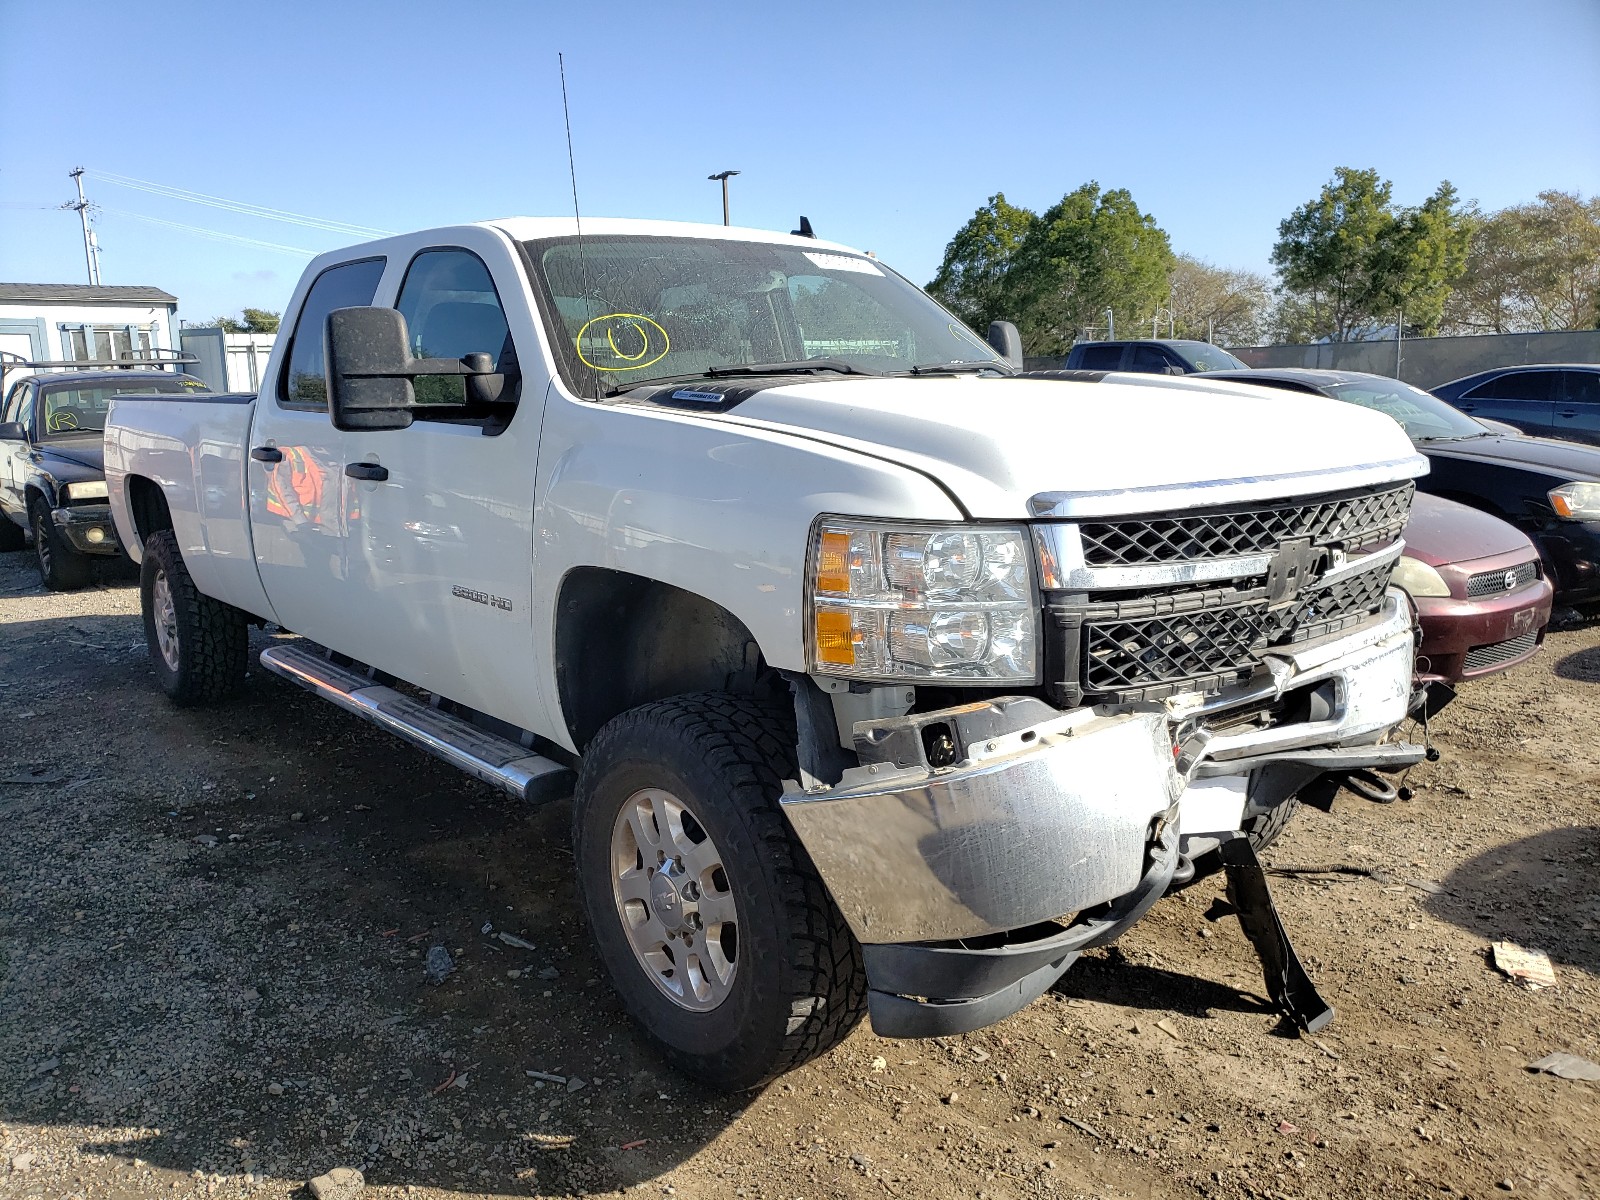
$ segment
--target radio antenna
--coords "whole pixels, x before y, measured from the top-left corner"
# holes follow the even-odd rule
[[[580,273],[583,298],[585,327],[593,315],[589,313],[590,297],[577,188],[568,96],[564,67],[564,55],[558,51],[558,64],[561,86],[572,195],[580,261]],[[598,371],[594,378],[595,400],[599,400],[600,384]],[[581,344],[578,348],[580,363],[583,359]]]

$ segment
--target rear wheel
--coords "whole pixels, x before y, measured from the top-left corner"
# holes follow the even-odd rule
[[[42,497],[35,497],[30,506],[30,512],[39,572],[44,586],[52,591],[72,590],[86,586],[93,577],[93,565],[90,559],[72,547],[55,525],[50,508]]]
[[[604,727],[585,753],[572,815],[580,894],[603,962],[628,1012],[675,1067],[714,1087],[750,1089],[830,1049],[848,1033],[865,1010],[865,983],[859,948],[778,806],[782,779],[793,772],[793,724],[781,708],[720,692],[665,699],[627,712]]]
[[[141,567],[141,602],[150,656],[160,687],[174,703],[185,707],[220,701],[236,692],[245,678],[248,661],[248,616],[240,610],[203,594],[194,586],[172,531],[159,531],[148,538]]]

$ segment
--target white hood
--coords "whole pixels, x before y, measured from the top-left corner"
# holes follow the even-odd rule
[[[1044,515],[1107,515],[1316,493],[1422,475],[1428,469],[1396,421],[1380,413],[1318,396],[1216,381],[1122,375],[1099,382],[958,377],[862,379],[799,383],[766,389],[737,405],[723,419],[789,429],[911,467],[941,482],[974,518],[1015,519]],[[1200,495],[1174,495],[1174,488],[1201,488]]]

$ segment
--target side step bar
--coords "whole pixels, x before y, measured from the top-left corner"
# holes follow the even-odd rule
[[[514,742],[483,730],[461,718],[428,705],[387,686],[376,684],[367,676],[332,663],[318,654],[293,646],[273,646],[260,653],[261,666],[341,708],[375,724],[482,781],[498,787],[514,797],[532,802],[560,798],[570,794],[574,776],[569,769]]]

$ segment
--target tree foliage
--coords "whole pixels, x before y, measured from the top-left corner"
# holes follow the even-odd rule
[[[1447,180],[1418,208],[1402,208],[1393,203],[1393,186],[1374,171],[1340,167],[1316,199],[1296,209],[1281,225],[1271,258],[1280,278],[1279,332],[1292,340],[1358,340],[1394,323],[1402,311],[1407,331],[1426,336],[1437,331],[1450,290],[1465,268],[1473,215],[1459,204],[1455,189]]]
[[[1039,218],[1033,212],[1008,204],[1003,193],[997,193],[959,230],[947,246],[941,266],[927,290],[967,324],[982,334],[993,319],[1013,319],[1007,289],[1007,274],[1015,254]]]
[[[1179,255],[1169,280],[1168,308],[1173,316],[1169,327],[1176,337],[1209,340],[1224,345],[1249,345],[1261,340],[1271,305],[1271,284],[1265,276],[1255,272],[1219,268],[1189,255]]]
[[[1007,277],[1007,288],[1025,344],[1036,355],[1063,355],[1086,329],[1103,326],[1106,309],[1129,331],[1152,317],[1167,298],[1169,275],[1176,262],[1168,237],[1151,215],[1141,212],[1126,189],[1101,192],[1098,183],[1090,182],[1070,193],[1041,216],[1017,250]]]
[[[214,319],[213,324],[221,328],[225,333],[236,334],[249,333],[272,334],[279,332],[281,313],[257,308],[243,308],[240,319],[230,316],[220,316]]]
[[[1463,334],[1564,330],[1600,327],[1600,198],[1582,199],[1580,195],[1551,190],[1540,193],[1536,202],[1510,207],[1474,223],[1465,272],[1446,305],[1444,324],[1449,331]]]

